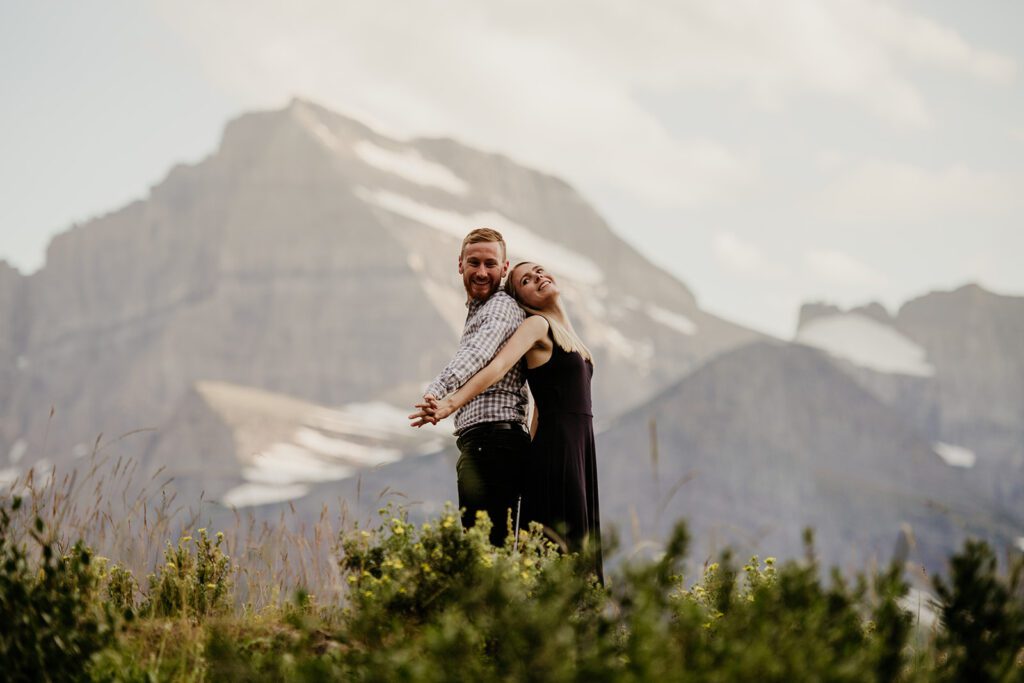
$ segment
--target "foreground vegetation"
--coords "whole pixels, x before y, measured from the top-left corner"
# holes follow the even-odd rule
[[[18,498],[9,498],[0,507],[0,673],[5,680],[184,681],[224,680],[489,681],[722,681],[747,680],[918,681],[1024,681],[1024,564],[1001,573],[990,548],[971,542],[952,561],[948,578],[933,581],[941,624],[925,629],[900,604],[908,588],[899,568],[847,581],[836,572],[823,582],[809,542],[807,558],[782,564],[754,558],[740,568],[726,555],[691,578],[681,575],[688,542],[684,527],[678,527],[660,559],[622,564],[603,588],[581,573],[579,558],[563,556],[534,529],[498,551],[487,544],[488,520],[464,534],[452,509],[418,528],[388,508],[376,529],[351,528],[339,535],[334,553],[341,594],[323,600],[298,586],[290,598],[261,605],[238,599],[235,582],[242,570],[224,553],[224,535],[199,529],[166,546],[160,563],[141,582],[128,568],[95,554],[81,541],[70,546]]]

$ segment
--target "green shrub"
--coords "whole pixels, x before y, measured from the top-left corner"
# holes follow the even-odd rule
[[[463,532],[452,507],[420,527],[410,524],[405,515],[384,508],[379,526],[345,532],[340,538],[338,559],[345,596],[339,604],[322,604],[300,589],[293,602],[256,612],[231,610],[231,567],[219,534],[211,540],[203,530],[168,547],[140,608],[135,605],[138,588],[130,572],[95,556],[81,543],[61,554],[41,523],[12,534],[13,513],[0,509],[0,680],[85,680],[116,682],[169,680],[364,681],[701,681],[1024,681],[1024,564],[1020,560],[1001,576],[990,548],[971,542],[952,560],[949,578],[935,580],[942,624],[930,639],[911,639],[913,617],[899,604],[908,589],[900,567],[847,578],[835,570],[824,581],[809,538],[806,559],[781,563],[755,557],[740,568],[727,553],[687,578],[683,572],[688,544],[686,527],[678,525],[659,559],[622,562],[602,587],[588,571],[586,559],[561,554],[535,526],[498,549],[488,543],[490,523],[484,514],[473,529]],[[11,540],[31,537],[30,550]]]
[[[936,576],[935,587],[941,606],[940,614],[943,628],[938,637],[941,664],[938,670],[942,680],[974,682],[1024,680],[1024,591],[1024,561],[1018,559],[1011,569],[1007,582],[999,579],[995,555],[986,543],[968,540],[963,552],[951,559],[951,573],[948,581]]]
[[[112,607],[129,620],[134,618],[136,614],[136,601],[135,597],[138,587],[137,583],[132,572],[115,563],[104,575],[106,596]]]
[[[84,680],[89,659],[114,641],[115,615],[106,602],[100,599],[100,578],[90,550],[79,541],[66,553],[62,553],[41,519],[36,517],[29,535],[38,545],[38,556],[14,540],[11,527],[12,519],[5,504],[0,510],[0,656],[3,679],[11,681],[68,680]],[[11,513],[19,509],[22,501],[16,497],[10,503]]]
[[[188,534],[180,538],[176,548],[168,542],[164,555],[165,564],[148,577],[149,594],[141,609],[147,615],[167,617],[185,617],[198,620],[211,615],[224,613],[230,605],[231,591],[231,571],[230,558],[222,552],[223,534],[218,531],[214,541],[210,541],[206,529],[198,529],[198,541]]]

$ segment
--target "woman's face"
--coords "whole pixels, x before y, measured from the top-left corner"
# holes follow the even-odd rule
[[[517,299],[527,307],[537,309],[543,309],[558,297],[559,291],[553,276],[546,272],[542,266],[532,263],[524,263],[517,267],[510,276],[513,280],[513,286]]]

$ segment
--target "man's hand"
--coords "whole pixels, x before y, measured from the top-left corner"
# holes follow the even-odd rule
[[[418,410],[407,417],[412,421],[410,426],[418,428],[426,424],[436,424],[441,418],[435,416],[439,409],[439,403],[435,396],[429,394],[425,394],[422,401],[414,405]]]

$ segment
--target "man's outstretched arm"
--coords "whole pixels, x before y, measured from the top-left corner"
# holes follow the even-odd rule
[[[478,372],[485,367],[517,329],[522,319],[521,309],[510,299],[501,298],[488,310],[484,311],[485,317],[480,326],[470,338],[464,340],[453,358],[441,373],[428,385],[424,397],[442,398],[456,391]]]

